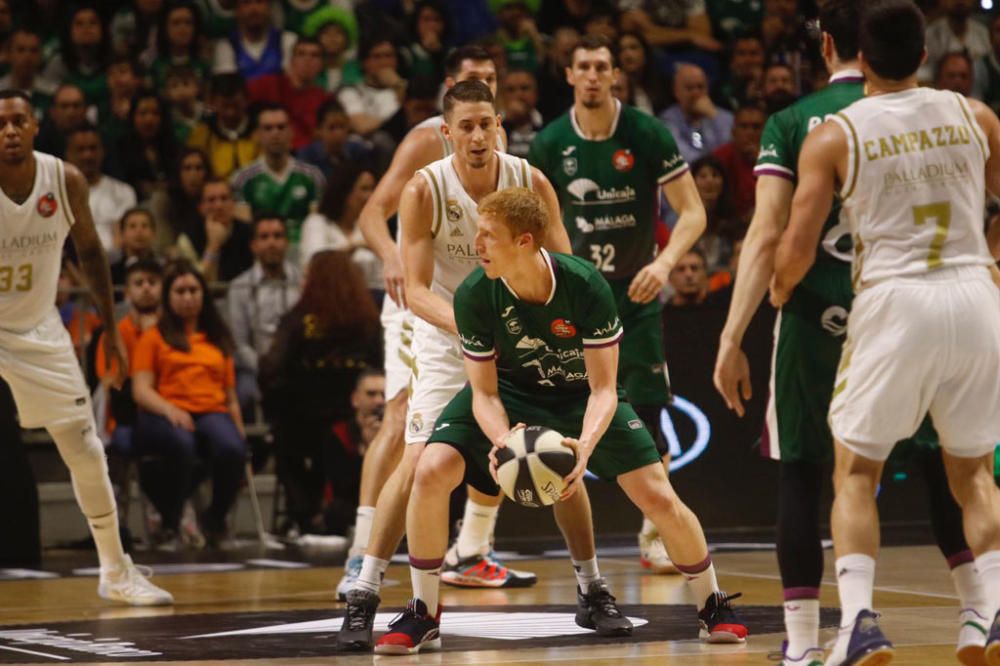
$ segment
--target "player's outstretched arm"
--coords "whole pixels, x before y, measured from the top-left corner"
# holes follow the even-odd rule
[[[629,286],[628,297],[636,303],[648,303],[658,296],[666,284],[672,269],[683,255],[687,253],[703,234],[707,225],[707,215],[691,173],[688,171],[661,186],[663,191],[672,209],[678,213],[678,221],[671,234],[668,244],[655,259],[638,273]]]
[[[545,175],[536,167],[531,167],[532,187],[542,198],[549,215],[549,219],[544,246],[548,250],[572,255],[572,249],[568,234],[562,221],[558,197],[552,185]]]
[[[584,360],[590,391],[582,424],[580,437],[576,440],[568,440],[576,451],[578,463],[566,478],[567,486],[560,499],[565,499],[573,495],[582,485],[587,463],[594,449],[604,435],[618,407],[617,384],[617,376],[619,349],[618,343],[603,347],[584,347]]]
[[[756,184],[756,207],[743,246],[737,270],[731,304],[722,334],[713,377],[714,383],[729,408],[742,417],[744,413],[743,402],[752,398],[748,361],[741,348],[743,337],[751,319],[765,297],[774,269],[775,252],[788,219],[794,186],[791,180],[780,176],[761,175]]]
[[[374,191],[359,216],[359,226],[367,244],[376,253],[383,264],[384,277],[387,293],[401,308],[406,306],[404,278],[397,246],[390,233],[387,221],[398,210],[402,191],[416,171],[443,156],[440,140],[431,128],[410,131],[397,149],[388,169],[379,181]]]
[[[67,194],[75,222],[70,229],[82,270],[104,328],[105,358],[113,387],[120,389],[128,375],[127,353],[114,318],[113,292],[108,261],[97,232],[89,206],[89,188],[85,177],[76,167],[68,163],[64,163]]]
[[[846,171],[847,153],[847,142],[843,130],[834,121],[827,121],[808,135],[802,147],[797,170],[799,181],[794,194],[789,222],[776,251],[774,274],[771,287],[771,301],[777,308],[787,301],[796,285],[802,280],[814,262],[823,226],[831,210],[838,176]]]
[[[415,315],[442,330],[457,335],[453,306],[431,290],[434,271],[433,204],[429,188],[423,177],[416,175],[410,181],[403,193],[400,203],[401,252],[408,306]]]

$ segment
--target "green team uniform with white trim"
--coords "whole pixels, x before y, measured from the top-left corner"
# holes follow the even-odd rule
[[[463,354],[474,361],[496,361],[500,396],[510,421],[549,427],[568,437],[579,437],[590,391],[583,350],[619,344],[622,328],[608,283],[590,263],[577,257],[542,250],[551,270],[553,289],[546,304],[522,302],[501,279],[491,280],[477,267],[455,292],[454,309]],[[619,388],[619,403],[610,426],[593,451],[587,469],[607,480],[661,460],[653,439]],[[482,433],[472,412],[472,389],[468,385],[453,398],[438,419],[427,443],[446,443],[461,451],[466,461],[466,481],[484,493],[497,494],[497,487],[490,476],[488,455],[493,443]]]
[[[263,212],[276,214],[286,221],[290,243],[297,245],[300,238],[301,224],[310,211],[311,204],[317,201],[325,186],[325,179],[318,168],[291,157],[283,174],[276,174],[268,168],[262,157],[233,174],[232,185],[236,200],[247,203],[255,214]]]
[[[654,232],[658,195],[661,185],[686,173],[688,167],[671,134],[658,120],[631,107],[620,105],[610,138],[599,141],[586,140],[579,129],[572,109],[540,132],[533,142],[528,158],[553,184],[559,196],[563,218],[575,255],[592,261],[607,279],[614,294],[625,332],[619,363],[619,379],[632,403],[641,406],[666,404],[669,399],[661,316],[662,305],[657,300],[643,305],[632,302],[626,294],[635,275],[654,258],[655,247]]]
[[[776,322],[770,390],[762,455],[787,462],[824,463],[832,458],[833,439],[828,422],[828,415],[854,293],[851,281],[852,242],[847,224],[840,222],[840,203],[837,197],[824,226],[815,262],[782,309]],[[862,74],[856,71],[846,71],[834,76],[827,87],[802,99],[769,118],[762,134],[760,152],[753,174],[777,176],[795,182],[798,159],[807,134],[830,117],[865,96]],[[917,449],[935,445],[936,435],[926,420],[913,440]]]

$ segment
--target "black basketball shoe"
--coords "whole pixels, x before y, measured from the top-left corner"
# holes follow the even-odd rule
[[[354,589],[347,592],[346,596],[347,606],[341,629],[337,636],[336,643],[337,649],[341,651],[366,652],[372,650],[373,638],[373,626],[380,599],[378,594],[366,590]]]
[[[589,629],[596,630],[597,634],[603,636],[624,636],[631,635],[633,628],[632,623],[621,613],[615,602],[615,598],[610,592],[603,578],[590,583],[585,596],[577,585],[577,601],[578,605],[575,620],[578,626]]]
[[[700,628],[700,637],[709,643],[744,643],[749,631],[730,604],[732,600],[738,598],[741,594],[728,595],[724,592],[715,592],[708,597],[703,608],[698,613]]]

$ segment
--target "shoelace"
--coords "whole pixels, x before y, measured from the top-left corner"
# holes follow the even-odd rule
[[[359,631],[366,628],[370,617],[372,613],[367,606],[349,604],[347,608],[347,622],[348,628],[352,631]]]
[[[615,604],[616,599],[607,589],[602,589],[592,601],[593,605],[597,606],[603,613],[611,617],[621,617],[621,613]]]
[[[736,593],[732,595],[731,595],[721,591],[714,593],[716,602],[716,612],[726,611],[730,613],[734,612],[731,605],[731,601],[741,597],[743,593]]]
[[[392,628],[396,626],[407,619],[419,620],[423,617],[416,612],[415,602],[411,600],[407,605],[405,609],[392,619],[388,626]]]

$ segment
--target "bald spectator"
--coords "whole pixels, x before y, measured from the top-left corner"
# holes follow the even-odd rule
[[[661,114],[660,119],[672,133],[680,151],[689,163],[721,146],[730,139],[733,123],[733,117],[731,113],[715,106],[708,94],[708,82],[704,71],[696,65],[681,64],[676,67],[673,87],[676,103]]]
[[[302,37],[296,42],[288,68],[281,73],[265,75],[249,83],[248,88],[249,97],[251,102],[282,105],[289,111],[293,133],[293,150],[300,150],[312,140],[316,125],[317,112],[328,97],[328,93],[314,83],[323,68],[323,52],[319,42],[314,39]]]
[[[273,25],[271,0],[235,0],[235,13],[236,29],[227,37],[217,40],[214,46],[213,73],[239,72],[248,82],[269,74],[279,74],[290,60],[296,37],[294,33],[281,30]]]
[[[944,14],[930,23],[926,31],[927,60],[918,73],[920,81],[931,82],[939,62],[946,54],[958,51],[966,51],[970,57],[974,61],[989,55],[992,50],[989,29],[971,18],[976,4],[973,0],[941,0],[940,6]]]
[[[719,52],[722,48],[722,44],[712,37],[712,28],[706,9],[705,0],[618,0],[618,9],[623,12],[621,22],[622,30],[639,32],[652,46],[669,47],[691,47],[710,52]]]
[[[767,117],[763,110],[753,105],[739,108],[734,115],[734,122],[732,132],[732,141],[716,149],[713,153],[722,166],[726,181],[729,185],[737,217],[746,218],[752,210],[755,202],[755,181],[753,170],[757,160],[761,137]]]
[[[996,112],[1000,107],[1000,12],[991,19],[989,30],[991,45],[991,52],[975,62],[973,77],[973,96],[991,106]]]
[[[35,142],[35,150],[54,155],[61,158],[65,156],[66,139],[69,132],[86,121],[87,106],[83,91],[77,86],[72,84],[63,84],[56,91],[47,118],[43,121],[37,138]]]
[[[41,47],[41,37],[36,33],[26,28],[17,28],[6,43],[6,53],[9,72],[0,79],[0,90],[15,89],[22,91],[31,98],[32,106],[39,120],[43,119],[45,113],[51,105],[56,88],[40,76],[42,58]]]
[[[508,136],[508,153],[519,157],[526,158],[532,141],[544,124],[541,113],[537,110],[538,98],[538,84],[532,72],[514,70],[508,72],[504,78],[501,86],[505,112],[503,124]]]
[[[87,179],[89,187],[89,203],[98,235],[105,250],[114,258],[119,254],[117,228],[123,211],[134,207],[137,200],[135,190],[128,184],[104,174],[101,169],[105,153],[103,144],[97,129],[89,125],[81,125],[71,131],[67,139],[66,160],[78,168]]]
[[[973,62],[965,52],[954,52],[944,55],[938,62],[935,75],[934,87],[940,90],[947,90],[967,96],[971,95],[973,88]]]

